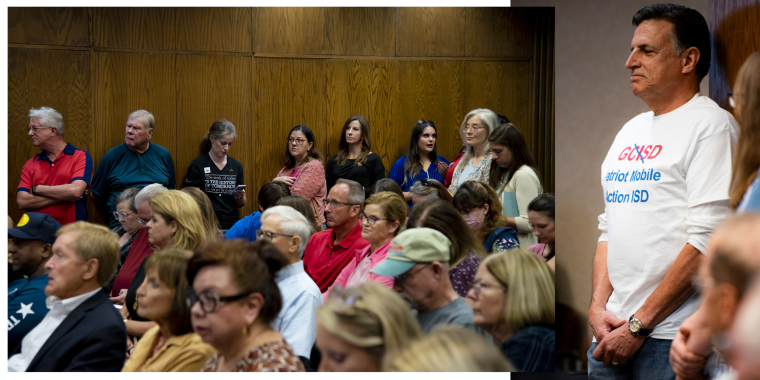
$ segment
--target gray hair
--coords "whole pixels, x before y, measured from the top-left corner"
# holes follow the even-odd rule
[[[432,186],[423,186],[420,180],[418,180],[408,189],[411,193],[419,195],[427,195],[429,199],[440,199],[437,188]],[[434,181],[433,179],[429,181]]]
[[[486,129],[486,138],[484,143],[482,146],[482,152],[486,153],[490,151],[489,137],[495,127],[499,126],[498,116],[492,111],[488,109],[476,109],[469,112],[465,117],[460,127],[460,134],[464,134],[467,121],[474,116],[478,116],[481,120],[483,125]],[[474,148],[469,146],[468,146],[460,162],[467,163],[474,157]],[[458,165],[456,170],[460,172],[462,170],[468,165]]]
[[[261,222],[264,222],[266,218],[273,214],[281,217],[280,228],[282,233],[300,237],[300,243],[298,249],[299,256],[302,257],[306,246],[312,234],[312,228],[310,223],[303,214],[291,207],[282,205],[269,208],[262,213],[260,218]]]
[[[125,190],[120,193],[116,198],[114,203],[114,207],[123,202],[128,201],[128,206],[132,212],[137,212],[135,204],[134,199],[141,189],[136,187],[132,187]]]
[[[236,129],[232,123],[225,119],[221,119],[214,122],[209,132],[210,136],[213,136],[214,139],[218,139],[222,137],[230,134],[237,138]]]
[[[51,128],[55,127],[57,129],[58,135],[63,136],[64,134],[64,124],[62,116],[59,112],[52,108],[43,106],[38,109],[34,108],[30,109],[29,114],[30,119],[36,117],[40,117],[40,125],[46,128]]]
[[[128,115],[127,121],[134,118],[139,118],[143,123],[146,130],[155,128],[155,118],[153,114],[148,111],[142,109],[133,112]]]
[[[149,202],[157,193],[168,190],[167,188],[162,185],[158,183],[156,183],[143,187],[134,198],[135,211],[139,205],[143,202]]]
[[[365,198],[365,191],[362,185],[357,182],[350,180],[341,178],[336,181],[336,185],[341,184],[346,184],[349,188],[347,199],[348,203],[363,205]]]

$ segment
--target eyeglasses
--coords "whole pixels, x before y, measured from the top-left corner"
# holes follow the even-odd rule
[[[383,220],[389,221],[392,219],[384,219],[378,218],[374,216],[368,216],[362,211],[361,213],[360,211],[360,216],[363,223],[366,221],[367,224],[371,226],[376,224],[378,221]]]
[[[188,289],[186,299],[188,308],[192,308],[199,301],[201,309],[205,313],[212,313],[216,311],[219,304],[239,300],[251,294],[253,292],[246,292],[231,296],[219,296],[209,289],[197,294],[191,288]]]
[[[428,263],[415,271],[409,271],[396,277],[395,276],[395,280],[396,284],[403,286],[404,285],[410,280],[418,273],[424,270],[431,265],[432,265],[432,263]]]
[[[435,185],[432,180],[420,180],[420,184],[423,186],[428,187],[435,187]]]
[[[294,144],[298,146],[303,144],[307,140],[298,138],[296,139],[292,138],[288,138],[288,144]]]
[[[119,221],[121,221],[121,218],[125,218],[123,219],[126,220],[126,217],[131,214],[133,214],[133,212],[118,212],[114,211],[113,214],[114,218],[118,220]],[[139,221],[139,218],[138,219]]]
[[[737,107],[736,106],[735,101],[733,95],[735,94],[731,91],[729,91],[728,94],[729,105],[733,108]]]
[[[142,224],[144,225],[148,223],[149,220],[147,220],[141,219],[138,215],[137,221]]]
[[[483,127],[477,126],[466,126],[464,129],[465,132],[469,130],[472,130],[473,133],[477,133],[479,130],[483,129]]]
[[[504,294],[507,290],[506,286],[500,285],[496,285],[480,282],[482,281],[476,281],[472,283],[471,282],[470,287],[476,295],[480,294],[483,288],[484,289],[488,289],[501,287]]]
[[[28,131],[36,134],[39,130],[45,129],[49,129],[50,128],[40,127],[30,127],[29,126]]]
[[[266,240],[270,240],[275,236],[273,235],[278,235],[288,237],[293,237],[293,235],[288,235],[259,229],[255,231],[256,236],[257,240],[262,238],[262,235]]]
[[[358,205],[360,204],[350,203],[340,202],[335,200],[331,200],[327,198],[326,197],[323,201],[325,207],[329,206],[333,207],[337,207],[341,205],[350,206]]]

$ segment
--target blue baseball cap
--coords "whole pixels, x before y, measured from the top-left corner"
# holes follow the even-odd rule
[[[15,228],[8,228],[8,234],[13,237],[30,240],[39,240],[50,244],[54,244],[56,237],[56,233],[61,226],[61,224],[48,214],[33,212],[27,212],[22,217]]]

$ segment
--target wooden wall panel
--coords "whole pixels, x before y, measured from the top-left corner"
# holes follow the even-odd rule
[[[122,48],[160,50],[176,50],[176,22],[177,10],[173,8],[157,8],[92,8],[93,40],[93,46],[103,48]]]
[[[312,55],[316,54],[339,55],[348,55],[393,56],[395,52],[395,8],[252,8],[253,29],[253,49],[254,53]]]
[[[64,123],[64,140],[91,154],[92,118],[89,105],[91,101],[90,86],[89,52],[78,51],[9,48],[8,80],[8,197],[9,215],[17,222],[22,214],[16,205],[16,192],[20,179],[21,169],[28,159],[40,152],[40,148],[34,147],[28,134],[29,119],[28,115],[29,109],[44,106],[53,108],[62,114]]]
[[[466,13],[465,8],[412,8],[403,7],[398,9],[398,23],[397,56],[429,57],[440,56],[449,57],[460,57],[465,55],[465,24]]]
[[[466,8],[464,35],[465,39],[465,55],[469,57],[531,57],[533,48],[533,26],[535,18],[552,8]]]
[[[87,8],[25,8],[9,7],[8,12],[8,43],[67,46],[89,46],[89,21]]]
[[[175,35],[177,39],[176,50],[204,51],[213,52],[251,52],[251,8],[197,8],[176,8],[176,14],[177,27]]]
[[[207,56],[195,55],[181,55],[176,57],[177,61],[176,77],[177,85],[177,124],[179,128],[176,137],[177,147],[173,157],[178,168],[177,175],[178,187],[184,187],[184,181],[188,167],[193,160],[200,155],[199,144],[214,121],[225,118],[235,125],[238,138],[229,151],[229,156],[241,162],[245,170],[246,184],[252,187],[255,177],[255,169],[253,163],[253,150],[249,144],[254,127],[251,123],[251,63],[252,57]],[[243,216],[257,210],[255,199],[251,198],[248,190],[248,203],[242,208]]]

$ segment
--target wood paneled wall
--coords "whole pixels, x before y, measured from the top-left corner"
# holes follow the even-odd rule
[[[238,137],[229,154],[244,164],[249,203],[241,211],[242,216],[257,210],[257,190],[279,171],[288,131],[297,124],[306,124],[314,130],[319,148],[326,157],[336,153],[342,125],[350,115],[364,115],[370,121],[372,149],[381,156],[387,171],[408,147],[410,130],[418,119],[434,120],[439,129],[439,154],[453,160],[462,145],[458,130],[464,116],[473,108],[488,108],[506,115],[522,130],[541,163],[549,163],[550,170],[541,170],[546,191],[553,191],[553,150],[554,120],[542,116],[546,107],[553,109],[553,92],[547,101],[546,80],[553,86],[553,27],[553,8],[28,8],[9,8],[9,141],[17,141],[27,130],[29,108],[46,105],[63,113],[67,141],[90,153],[96,166],[106,152],[123,141],[126,116],[137,108],[151,111],[157,119],[152,141],[168,149],[174,158],[178,183],[182,183],[188,165],[199,153],[199,142],[214,120],[226,118],[237,127]],[[27,140],[9,145],[9,213],[16,221],[21,215],[14,198],[22,165],[37,151]],[[90,203],[91,221],[103,221]]]

